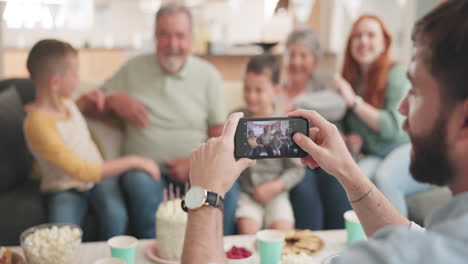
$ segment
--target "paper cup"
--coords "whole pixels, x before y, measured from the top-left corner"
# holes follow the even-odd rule
[[[347,234],[347,243],[350,244],[356,241],[366,240],[367,238],[365,233],[362,227],[356,214],[353,210],[349,210],[344,213],[345,225],[346,230]]]
[[[114,258],[108,257],[110,258],[103,258],[98,260],[93,263],[95,264],[125,264],[125,261],[121,259],[115,258]]]
[[[135,237],[129,236],[117,236],[108,240],[108,245],[110,246],[111,254],[112,258],[117,258],[125,261],[126,264],[135,264],[135,260],[136,248],[138,241]]]
[[[260,258],[260,264],[276,264],[280,263],[281,257],[285,236],[284,232],[277,230],[264,230],[257,232],[256,236],[258,243],[258,247]]]

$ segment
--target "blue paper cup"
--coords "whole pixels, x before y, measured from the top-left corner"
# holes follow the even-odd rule
[[[260,258],[260,264],[276,264],[280,263],[285,236],[284,232],[277,230],[264,230],[257,232],[256,236],[258,243],[258,247]]]
[[[125,261],[126,264],[135,264],[135,260],[136,248],[138,241],[135,237],[129,236],[117,236],[108,240],[108,245],[110,246],[111,254],[112,258],[117,258]]]
[[[365,233],[362,227],[356,214],[353,210],[349,210],[344,213],[345,225],[346,230],[347,234],[347,243],[350,244],[357,241],[366,240],[367,238]]]

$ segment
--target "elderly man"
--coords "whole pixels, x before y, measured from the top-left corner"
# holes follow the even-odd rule
[[[294,111],[290,116],[299,116],[309,119],[314,126],[310,131],[310,138],[298,133],[294,135],[294,141],[311,155],[302,160],[312,167],[319,166],[337,178],[344,188],[368,236],[372,238],[365,242],[358,242],[333,259],[331,263],[466,263],[468,256],[468,232],[464,227],[468,225],[468,140],[468,35],[468,1],[447,1],[417,22],[413,34],[415,49],[408,75],[413,87],[400,106],[400,112],[407,117],[404,126],[412,141],[412,148],[410,169],[416,180],[441,186],[446,185],[451,189],[454,195],[450,202],[441,208],[425,221],[425,230],[403,217],[360,170],[351,157],[336,127],[315,112],[303,110]],[[221,137],[212,139],[192,153],[190,178],[193,186],[201,186],[221,195],[228,190],[241,171],[254,163],[250,160],[235,160],[232,154],[234,133],[241,114],[233,114],[227,122]],[[222,211],[213,206],[197,207],[190,210],[182,263],[225,263],[221,226]],[[192,198],[188,194],[186,204]]]
[[[122,185],[129,201],[130,218],[136,236],[140,238],[151,238],[155,236],[155,212],[163,198],[163,189],[171,182],[182,184],[188,181],[189,165],[188,157],[191,151],[210,137],[219,136],[226,118],[223,93],[220,75],[212,65],[196,57],[190,55],[192,43],[192,15],[186,7],[175,4],[170,4],[161,7],[157,13],[155,34],[156,50],[155,54],[148,54],[135,57],[122,66],[101,88],[106,93],[105,97],[99,90],[86,95],[78,101],[82,111],[88,114],[98,114],[109,109],[126,121],[124,144],[124,154],[136,154],[151,158],[159,163],[163,176],[160,182],[156,182],[144,171],[133,171],[123,176]],[[226,199],[225,214],[225,234],[232,234],[235,228],[234,213],[237,201],[237,190],[235,187]]]

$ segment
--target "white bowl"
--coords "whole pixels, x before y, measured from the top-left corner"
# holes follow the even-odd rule
[[[29,264],[65,264],[72,263],[76,253],[81,243],[82,236],[82,232],[81,228],[75,225],[56,223],[50,223],[36,226],[26,229],[20,236],[20,242],[25,256]],[[54,237],[48,239],[50,240],[45,242],[43,241],[37,240],[33,242],[28,241],[28,237],[39,231],[43,231],[46,229],[57,231],[69,226],[71,232],[76,236],[75,229],[79,231],[79,235],[73,239],[68,239],[61,237]],[[44,246],[48,242],[48,247]],[[53,240],[53,244],[49,242]],[[55,232],[56,236],[59,233]]]

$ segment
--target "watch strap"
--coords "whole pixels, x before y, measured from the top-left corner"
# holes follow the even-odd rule
[[[222,211],[224,211],[224,198],[220,195],[217,193],[211,191],[207,191],[207,197],[204,205],[208,205],[213,206],[218,208]],[[181,202],[181,206],[184,211],[188,213],[188,209],[186,205],[185,204],[185,200],[182,200]]]
[[[207,196],[206,203],[212,206],[213,206],[217,207],[223,211],[224,209],[224,198],[220,195],[217,193],[209,191],[207,191]]]

